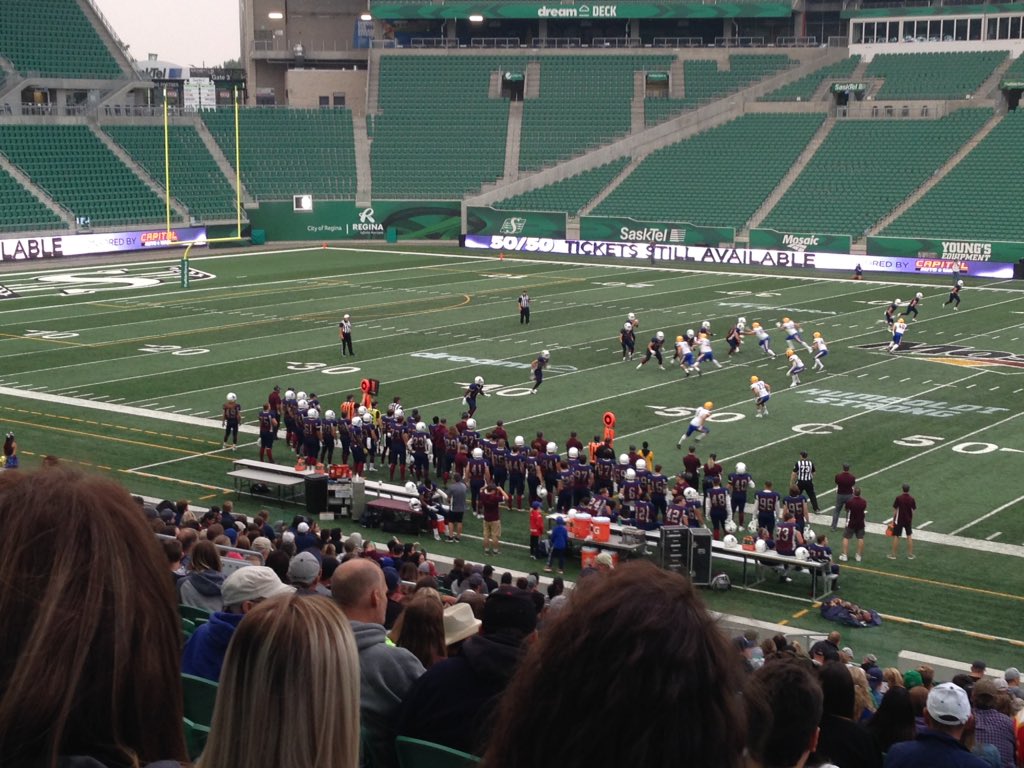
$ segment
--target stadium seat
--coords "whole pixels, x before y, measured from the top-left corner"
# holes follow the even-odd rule
[[[492,206],[497,209],[512,210],[563,211],[574,216],[622,171],[631,159],[625,157],[556,182],[495,203]]]
[[[825,66],[786,85],[782,86],[763,96],[758,100],[769,102],[806,101],[811,100],[816,90],[823,81],[832,78],[849,78],[860,62],[860,55],[855,55],[840,61]]]
[[[915,53],[907,54],[886,54],[876,55],[867,67],[865,75],[870,78],[884,78],[885,82],[874,97],[882,100],[911,99],[963,99],[974,93],[1008,55],[1007,51],[983,52]]]
[[[481,762],[478,757],[438,744],[408,737],[400,736],[396,738],[396,749],[400,768],[466,768]]]
[[[186,717],[183,720],[187,752],[190,760],[194,762],[198,759],[205,747],[210,731],[209,727],[195,723]]]
[[[0,208],[0,232],[16,232],[21,231],[63,229],[67,227],[66,223],[48,208],[14,178],[4,171],[0,169],[0,200],[4,201]]]
[[[192,621],[208,621],[210,617],[210,613],[202,609],[182,604],[179,604],[178,609],[181,617]]]
[[[183,634],[186,640],[191,637],[197,627],[194,622],[181,616],[180,621]]]
[[[183,673],[181,676],[182,680],[184,704],[184,717],[190,721],[200,725],[209,726],[212,722],[218,687],[217,683],[200,677]]]

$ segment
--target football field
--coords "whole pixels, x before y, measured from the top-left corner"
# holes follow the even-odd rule
[[[891,655],[902,647],[959,659],[986,658],[991,666],[1019,665],[1024,646],[1022,572],[1024,560],[1024,294],[1019,283],[967,281],[958,312],[944,305],[953,279],[948,275],[853,280],[847,275],[767,275],[739,268],[652,267],[608,261],[481,256],[457,250],[380,247],[192,255],[190,288],[179,287],[178,258],[140,263],[3,270],[0,284],[16,297],[0,301],[0,429],[16,433],[24,467],[49,453],[111,475],[137,493],[210,505],[234,493],[227,476],[233,457],[257,458],[255,416],[274,385],[314,393],[333,410],[365,377],[381,380],[380,403],[399,395],[406,410],[458,421],[463,388],[478,375],[487,383],[476,417],[483,431],[502,418],[510,434],[532,439],[539,430],[562,447],[571,430],[585,443],[601,431],[604,412],[616,414],[616,452],[646,440],[668,475],[681,467],[677,444],[696,405],[714,402],[709,435],[697,447],[702,460],[714,451],[728,473],[743,460],[759,486],[769,479],[783,492],[801,450],[815,462],[822,512],[831,514],[835,474],[849,462],[868,501],[869,532],[864,562],[843,564],[842,595],[886,616],[882,628],[844,632],[855,651]],[[711,608],[824,630],[830,628],[807,602],[807,578],[787,584],[766,583],[761,592],[706,593]],[[798,388],[788,388],[784,337],[775,324],[785,316],[824,336],[830,349],[825,372],[806,371]],[[915,560],[888,560],[884,524],[905,481],[916,498]],[[667,364],[675,336],[708,320],[720,369],[706,363],[699,378]],[[666,370],[622,362],[617,335],[629,311],[639,317],[638,353],[658,329],[666,335]],[[896,297],[905,303],[919,290],[925,297],[898,353],[887,354],[883,308]],[[724,335],[740,315],[769,329],[778,358],[767,359],[749,336],[738,355],[727,359]],[[525,513],[506,512],[502,564],[529,570]],[[238,452],[221,449],[220,410],[228,391],[236,392],[246,420]],[[754,374],[773,386],[768,418],[756,418],[748,383]],[[537,396],[530,396],[530,363],[543,348],[551,351],[550,366]],[[356,357],[341,357],[337,336],[342,313],[352,315]],[[460,544],[436,544],[440,552],[480,559],[479,542],[468,537]],[[533,297],[532,323],[520,325],[516,299],[524,289]],[[238,507],[250,513],[264,503],[290,517],[291,509],[243,497]],[[279,463],[290,460],[282,439],[275,450]],[[815,517],[815,531],[826,531],[825,517]],[[467,532],[479,536],[479,522],[470,520]]]

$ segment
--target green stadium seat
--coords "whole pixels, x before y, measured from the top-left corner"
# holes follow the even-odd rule
[[[823,81],[834,78],[850,78],[860,62],[860,55],[855,55],[840,61],[822,67],[817,70],[775,90],[761,97],[759,101],[771,102],[808,101],[812,99],[814,93]]]
[[[629,162],[631,158],[625,157],[599,167],[522,194],[493,203],[493,208],[509,210],[564,211],[570,215],[574,216],[621,172]]]
[[[204,749],[209,736],[210,730],[208,726],[197,724],[185,717],[183,721],[186,745],[189,759],[194,762],[198,759]]]
[[[182,680],[184,703],[184,717],[196,724],[209,726],[212,722],[218,688],[218,683],[199,677],[183,673],[181,676]]]
[[[876,55],[866,68],[865,76],[871,78],[883,78],[885,82],[874,97],[883,100],[916,99],[963,99],[974,93],[1008,55],[1007,51],[989,51],[985,52],[914,53]]]
[[[5,171],[0,170],[0,199],[3,203],[0,207],[0,232],[16,232],[36,230],[53,230],[66,228],[66,223],[17,181]]]
[[[476,765],[480,762],[480,758],[442,745],[408,737],[400,736],[396,740],[396,750],[400,768],[466,768]]]

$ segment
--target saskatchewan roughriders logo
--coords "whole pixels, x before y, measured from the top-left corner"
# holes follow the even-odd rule
[[[505,235],[514,235],[522,233],[525,228],[527,221],[526,217],[510,217],[505,219],[500,228],[498,233]]]
[[[1024,369],[1024,357],[1004,351],[984,350],[964,345],[952,344],[930,344],[922,342],[904,342],[900,348],[900,356],[920,357],[935,362],[966,367],[1006,367]],[[873,350],[884,350],[889,346],[888,342],[857,345],[856,349]]]

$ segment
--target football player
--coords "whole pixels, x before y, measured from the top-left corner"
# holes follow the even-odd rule
[[[632,360],[635,350],[635,344],[636,338],[633,326],[630,322],[626,322],[620,331],[620,341],[622,352],[622,361]]]
[[[686,432],[680,438],[677,442],[677,447],[680,447],[682,442],[695,433],[700,433],[694,440],[699,441],[705,436],[709,434],[711,430],[705,425],[710,416],[713,405],[713,401],[707,401],[701,406],[697,408],[689,424]]]
[[[951,288],[948,299],[944,302],[943,307],[953,302],[954,306],[954,311],[959,310],[960,300],[960,292],[964,285],[963,280],[957,280],[953,287]]]
[[[533,373],[534,383],[532,388],[529,394],[536,394],[539,387],[542,383],[544,370],[548,364],[551,353],[547,350],[542,350],[539,356],[532,362],[531,367]]]
[[[760,380],[758,376],[755,375],[750,377],[750,389],[754,393],[756,410],[755,417],[759,418],[768,415],[767,404],[770,398],[771,387],[768,383]]]
[[[260,441],[259,457],[260,461],[267,461],[275,464],[272,453],[273,443],[276,437],[278,423],[269,403],[265,403],[262,411],[258,417],[259,421]]]
[[[730,499],[730,507],[733,520],[741,527],[745,525],[745,510],[748,490],[753,481],[751,476],[747,471],[745,463],[739,462],[736,466],[736,470],[728,475]]]
[[[237,401],[237,397],[235,393],[229,392],[222,407],[222,425],[225,429],[222,448],[227,449],[230,438],[232,451],[237,449],[239,423],[242,419],[240,405]]]
[[[316,465],[320,449],[320,423],[319,412],[314,408],[308,408],[302,423],[303,447],[303,453],[306,465],[311,467]]]
[[[907,325],[904,317],[900,316],[892,328],[892,339],[888,347],[888,351],[891,353],[898,351],[900,345],[903,337],[907,329]]]
[[[422,421],[415,424],[415,432],[409,437],[408,446],[411,451],[414,477],[421,482],[429,478],[429,462],[428,445],[430,441],[427,425]]]
[[[813,370],[825,371],[825,367],[822,360],[828,355],[828,348],[825,340],[820,332],[816,331],[813,334],[812,344],[814,353],[814,357]]]
[[[702,331],[698,338],[698,343],[699,355],[694,366],[700,375],[700,362],[711,362],[718,368],[722,368],[722,365],[715,359],[708,334]]]
[[[760,323],[755,321],[752,325],[750,333],[754,335],[757,340],[758,345],[764,354],[773,359],[776,357],[776,353],[771,349],[771,337],[764,329]]]
[[[911,299],[905,312],[905,316],[909,316],[912,312],[913,318],[916,321],[918,313],[918,307],[923,297],[923,293],[917,292],[913,298]]]
[[[405,482],[407,463],[407,447],[409,437],[405,430],[404,415],[394,417],[394,424],[390,431],[385,438],[387,440],[389,455],[388,454],[389,480],[394,481],[396,467],[399,468],[401,482]]]
[[[896,298],[887,307],[884,314],[884,321],[887,327],[891,330],[895,321],[895,316],[900,304],[900,299]]]
[[[697,370],[700,375],[699,368],[695,368],[695,360],[692,347],[687,337],[683,336],[677,336],[675,346],[675,351],[674,362],[677,358],[680,366],[684,371],[687,378],[693,370]]]
[[[476,376],[474,380],[464,392],[463,403],[467,408],[469,416],[473,417],[477,408],[477,398],[481,393],[485,396],[489,396],[484,390],[484,378],[481,376]]]
[[[726,522],[728,517],[728,494],[726,489],[721,486],[721,478],[715,477],[712,482],[712,486],[708,493],[709,511],[714,540],[720,540],[725,533]]]
[[[794,342],[798,343],[804,347],[807,352],[812,352],[811,348],[802,338],[802,328],[789,317],[783,317],[780,327],[785,331],[787,344],[790,350],[794,348]]]
[[[793,349],[787,349],[786,353],[789,363],[789,368],[787,372],[791,379],[790,389],[801,384],[799,374],[805,371],[805,367],[799,357]]]
[[[626,322],[628,322],[634,331],[639,330],[640,326],[639,320],[636,314],[632,312],[628,313]]]
[[[337,428],[337,422],[336,413],[332,410],[327,410],[321,423],[321,442],[320,463],[326,466],[333,464],[333,452],[336,444]]]
[[[795,484],[790,486],[788,496],[782,499],[782,505],[784,510],[791,514],[797,530],[802,534],[806,526],[806,522],[808,513],[808,501],[806,497]]]
[[[763,490],[756,492],[755,499],[757,514],[757,525],[759,530],[766,530],[770,536],[774,536],[775,526],[780,499],[780,494],[773,490],[773,481],[765,480]]]
[[[736,325],[731,328],[727,334],[726,340],[729,346],[728,357],[741,352],[740,348],[745,330],[746,318],[740,317],[737,321]]]
[[[644,359],[636,367],[638,371],[641,368],[651,359],[652,355],[657,359],[660,369],[665,371],[663,357],[661,350],[664,342],[664,332],[658,331],[651,339],[648,345]]]

